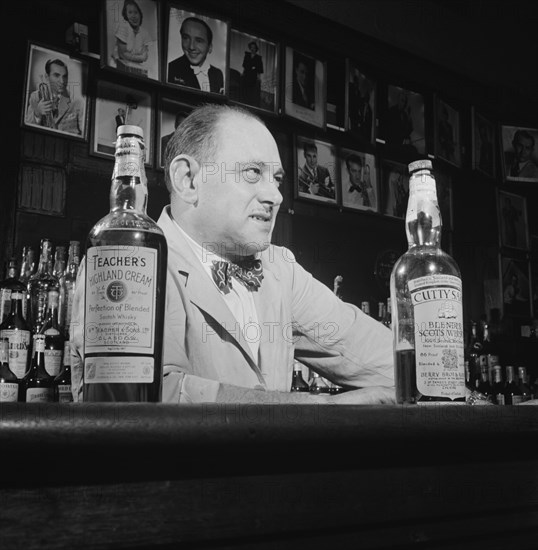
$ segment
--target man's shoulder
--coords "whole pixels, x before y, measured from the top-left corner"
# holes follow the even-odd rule
[[[169,62],[169,68],[173,68],[177,69],[181,68],[182,69],[189,65],[190,65],[185,55],[183,55]]]

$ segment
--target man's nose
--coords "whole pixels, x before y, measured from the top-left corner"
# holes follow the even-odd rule
[[[283,202],[283,197],[279,189],[274,180],[270,179],[262,184],[259,189],[259,201],[265,203],[269,203],[274,206],[278,206]]]

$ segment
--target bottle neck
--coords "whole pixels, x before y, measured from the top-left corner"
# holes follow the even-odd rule
[[[37,270],[36,269],[36,274],[41,275],[48,274],[50,269],[51,260],[52,260],[51,248],[51,244],[47,241],[48,242],[43,243],[41,249],[40,258]]]
[[[406,216],[406,231],[409,249],[419,246],[425,246],[440,247],[442,222],[440,211],[437,199],[436,184],[433,175],[429,169],[421,169],[411,175],[409,185],[410,192]]]
[[[147,201],[147,183],[144,166],[145,156],[145,146],[141,137],[131,134],[118,135],[116,144],[115,163],[110,194],[110,208],[112,213],[123,210],[134,210],[146,215]]]

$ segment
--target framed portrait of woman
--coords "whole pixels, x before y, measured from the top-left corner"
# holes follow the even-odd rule
[[[504,179],[508,181],[538,182],[538,129],[518,126],[501,126],[501,138],[503,166]]]
[[[165,26],[167,30],[166,45],[166,56],[165,83],[203,93],[222,95],[226,94],[228,89],[227,79],[229,55],[229,22],[205,13],[195,12],[174,3],[169,5]]]
[[[156,166],[160,168],[164,168],[165,160],[165,153],[166,147],[170,139],[179,125],[188,115],[192,110],[194,106],[176,101],[169,98],[161,97],[159,101],[159,105],[157,121],[157,131],[156,154],[157,161]]]
[[[443,100],[436,96],[434,103],[434,132],[435,154],[437,157],[457,167],[461,167],[462,163],[460,129],[460,116],[459,111]]]
[[[496,166],[497,162],[496,155],[497,133],[497,125],[492,121],[478,112],[473,105],[471,112],[472,134],[472,165],[473,169],[491,178],[496,178]]]
[[[72,58],[65,52],[33,43],[29,43],[26,71],[25,87],[23,95],[22,126],[41,131],[81,140],[87,140],[87,124],[89,108],[89,100],[87,95],[88,81],[88,64],[84,61]]]
[[[265,111],[276,113],[279,105],[279,48],[278,44],[255,35],[246,33],[232,28],[230,35],[229,91],[229,99]]]
[[[91,153],[97,156],[107,158],[114,158],[117,128],[122,125],[135,125],[140,127],[143,131],[146,154],[145,165],[153,166],[153,113],[152,109],[153,99],[151,93],[125,86],[121,86],[109,81],[101,80],[97,82],[91,141]]]
[[[130,75],[160,81],[160,30],[159,3],[155,0],[103,0],[102,25],[101,65]]]
[[[373,144],[375,140],[376,104],[376,80],[362,72],[358,66],[354,61],[347,59],[346,66],[346,129],[359,139],[364,143]]]
[[[378,194],[377,173],[376,163],[374,155],[345,148],[341,148],[338,152],[339,165],[340,171],[342,206],[354,210],[358,210],[378,212],[379,208]]]
[[[326,63],[291,47],[287,46],[285,52],[285,79],[284,110],[285,114],[309,124],[324,129],[326,125]]]

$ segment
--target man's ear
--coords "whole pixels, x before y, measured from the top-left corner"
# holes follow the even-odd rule
[[[193,157],[184,154],[180,154],[174,158],[170,164],[169,173],[171,183],[173,191],[184,201],[190,204],[195,204],[198,199],[198,183],[195,179],[200,169],[199,165]]]

